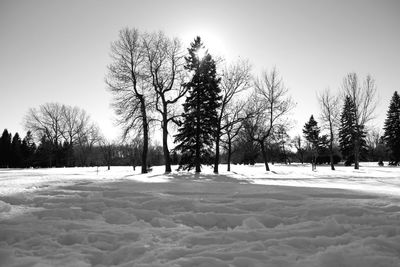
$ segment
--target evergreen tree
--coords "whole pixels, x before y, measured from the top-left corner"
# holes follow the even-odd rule
[[[176,150],[181,152],[182,156],[180,165],[185,169],[190,169],[194,167],[197,173],[201,171],[201,164],[211,162],[212,148],[213,142],[215,137],[218,120],[217,113],[217,109],[220,105],[221,98],[219,84],[220,80],[216,74],[216,67],[215,62],[207,51],[206,52],[199,36],[197,37],[188,49],[189,55],[185,58],[186,62],[185,69],[193,73],[191,80],[183,86],[188,88],[189,95],[183,105],[184,109],[183,118],[183,122],[178,130],[178,134],[174,136],[177,144]]]
[[[385,121],[384,128],[384,139],[389,149],[390,154],[391,164],[397,165],[400,160],[400,98],[399,94],[395,91],[390,103],[388,112],[387,113],[387,117]]]
[[[316,159],[318,155],[318,153],[320,138],[319,133],[320,135],[320,129],[317,122],[314,118],[312,114],[308,122],[304,125],[303,132],[305,139],[311,144],[313,153],[312,162],[312,169],[315,170],[316,168]]]
[[[0,139],[0,168],[5,168],[9,167],[11,156],[11,133],[9,133],[7,129],[4,129],[4,130]]]
[[[342,156],[346,161],[345,165],[351,165],[354,161],[354,148],[355,126],[355,106],[352,100],[349,96],[346,96],[340,120],[339,137],[340,151],[341,149]]]
[[[21,151],[23,160],[23,167],[30,167],[34,165],[35,164],[34,155],[36,151],[36,145],[34,142],[32,134],[30,131],[28,131],[25,137],[22,141],[21,147]]]
[[[47,139],[46,136],[42,136],[40,143],[38,147],[35,155],[36,165],[40,167],[52,167],[55,165],[54,148],[55,147],[54,143]]]
[[[11,147],[11,152],[10,167],[14,168],[21,167],[22,167],[22,157],[21,144],[21,140],[18,133],[15,133],[15,134],[12,140]]]
[[[354,163],[355,155],[355,143],[359,135],[360,147],[360,155],[365,154],[366,146],[364,126],[356,124],[356,107],[350,96],[346,96],[340,120],[339,137],[340,151],[341,149],[342,157],[346,160],[345,165],[349,166]]]

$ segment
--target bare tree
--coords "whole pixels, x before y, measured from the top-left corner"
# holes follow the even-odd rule
[[[60,140],[61,141],[64,130],[63,117],[65,106],[58,103],[45,103],[39,107],[39,109],[34,108],[30,108],[27,114],[24,119],[24,124],[25,128],[35,134],[38,139],[44,136],[50,141],[54,144],[58,144]]]
[[[86,111],[77,107],[73,107],[57,103],[47,103],[40,106],[39,109],[33,108],[29,109],[25,119],[24,124],[26,129],[35,133],[39,140],[43,135],[54,144],[58,144],[62,142],[67,142],[72,145],[78,144],[78,139],[86,138],[92,125],[90,121],[90,117],[86,112]]]
[[[302,165],[304,163],[304,159],[306,148],[304,145],[303,140],[301,136],[302,135],[299,135],[295,136],[292,142],[297,151],[296,153]]]
[[[109,89],[114,96],[112,104],[118,117],[118,122],[123,128],[123,137],[126,138],[131,131],[141,132],[143,135],[142,166],[141,173],[147,173],[147,160],[149,136],[149,120],[148,115],[151,103],[151,95],[148,94],[151,91],[147,82],[145,63],[146,58],[143,47],[143,43],[138,30],[134,29],[125,28],[120,31],[118,40],[112,43],[111,48],[111,57],[113,62],[108,67],[108,75],[106,79],[106,83]]]
[[[221,141],[225,150],[227,151],[227,171],[231,170],[230,165],[231,167],[231,157],[233,153],[232,147],[234,142],[236,141],[243,126],[242,122],[246,119],[246,114],[242,111],[244,111],[245,103],[244,101],[237,101],[230,104],[227,109],[226,114],[223,118],[223,127],[221,127],[222,136],[221,137]]]
[[[220,84],[222,96],[221,105],[219,110],[215,141],[215,149],[216,149],[214,165],[214,173],[218,173],[220,150],[220,143],[221,137],[224,133],[227,134],[235,127],[235,125],[243,120],[243,116],[239,116],[240,114],[239,110],[235,110],[235,107],[230,111],[230,105],[235,96],[249,88],[251,84],[251,67],[247,60],[239,60],[223,70],[221,82]],[[232,111],[234,112],[233,116],[229,116]]]
[[[101,153],[105,162],[107,166],[107,170],[110,170],[113,159],[113,155],[115,148],[115,146],[112,141],[110,141],[103,137],[101,137],[99,142],[100,150],[101,148]]]
[[[330,160],[331,170],[335,170],[333,158],[333,153],[334,133],[337,128],[339,122],[340,116],[339,102],[340,100],[338,96],[334,96],[329,89],[325,89],[321,94],[317,96],[320,104],[321,110],[321,115],[320,117],[323,123],[323,127],[328,128],[330,135],[329,144],[330,156]]]
[[[289,148],[292,146],[288,132],[290,124],[286,124],[280,124],[278,125],[274,135],[275,142],[279,147],[283,155],[284,160],[286,165],[287,164],[291,164],[291,161],[287,154],[287,148],[291,149]]]
[[[78,146],[76,150],[80,161],[80,165],[84,166],[88,166],[88,158],[92,151],[95,145],[101,144],[100,143],[102,139],[99,128],[97,124],[91,123],[92,124],[88,124],[81,128],[77,136],[76,142]]]
[[[168,126],[171,121],[175,121],[176,117],[174,106],[186,93],[189,87],[183,87],[184,79],[184,55],[180,41],[177,39],[170,39],[162,32],[150,34],[144,35],[143,41],[145,54],[147,62],[147,70],[150,75],[150,82],[156,94],[156,109],[161,116],[161,120],[163,149],[165,165],[165,173],[171,173],[171,163],[170,152],[168,146]]]
[[[63,111],[62,118],[63,128],[62,135],[65,141],[72,145],[74,145],[78,142],[78,138],[83,136],[90,124],[90,117],[85,110],[75,107],[64,106]]]
[[[38,109],[34,108],[29,109],[27,114],[25,117],[25,128],[35,134],[37,139],[41,139],[43,137],[57,147],[63,143],[68,143],[70,146],[80,159],[80,165],[87,165],[87,159],[93,147],[99,141],[99,129],[97,125],[92,122],[86,111],[77,107],[73,107],[56,103],[47,103],[40,106]]]
[[[359,169],[360,152],[362,133],[365,126],[370,121],[374,118],[374,114],[377,104],[377,102],[375,98],[377,90],[374,79],[369,75],[367,75],[362,85],[360,85],[359,79],[356,73],[350,73],[344,78],[342,87],[344,95],[344,97],[349,96],[353,102],[355,106],[355,130],[356,132],[354,146],[354,151],[355,169]]]
[[[246,130],[249,137],[260,145],[265,165],[267,171],[269,171],[267,147],[269,141],[277,127],[285,122],[285,117],[295,105],[290,96],[288,96],[288,90],[284,85],[282,80],[279,76],[275,67],[269,73],[264,71],[262,78],[255,81],[255,88],[254,93],[250,101],[247,110],[253,114],[246,122]]]

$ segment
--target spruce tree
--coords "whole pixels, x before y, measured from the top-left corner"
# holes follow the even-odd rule
[[[5,168],[9,167],[11,156],[11,133],[9,133],[7,129],[4,129],[4,130],[0,139],[0,168]]]
[[[354,161],[354,154],[355,120],[355,108],[354,104],[352,100],[349,96],[346,96],[340,120],[339,137],[340,151],[341,149],[342,156],[346,161],[345,165],[351,165]]]
[[[14,137],[12,138],[11,147],[11,152],[10,167],[14,168],[21,167],[22,167],[22,157],[21,144],[21,140],[18,133],[15,133]]]
[[[357,125],[356,120],[356,107],[350,96],[346,96],[340,120],[339,137],[340,151],[341,149],[342,156],[345,160],[345,165],[349,166],[354,163],[355,157],[355,143],[357,139],[357,136],[359,136],[359,145],[360,149],[359,152],[361,156],[366,152],[365,130],[363,125]]]
[[[316,159],[318,155],[318,153],[320,138],[319,133],[320,135],[320,129],[317,122],[314,118],[312,114],[308,122],[304,125],[303,132],[305,139],[311,144],[313,153],[312,162],[312,170],[316,170]]]
[[[201,170],[201,164],[210,163],[212,159],[212,147],[215,137],[218,120],[217,113],[217,109],[220,105],[221,98],[219,84],[220,80],[217,76],[216,71],[216,65],[211,55],[205,50],[200,38],[201,37],[197,37],[188,49],[189,56],[185,57],[186,62],[185,69],[192,73],[192,79],[183,85],[188,89],[189,95],[183,105],[184,111],[182,115],[183,122],[178,130],[178,134],[174,136],[177,144],[175,150],[180,151],[182,155],[180,166],[189,170],[194,167],[198,174]]]
[[[36,145],[34,142],[32,134],[30,131],[28,131],[24,139],[22,140],[21,149],[23,160],[23,166],[26,167],[30,167],[36,164],[35,163],[34,155],[36,151]]]
[[[384,124],[384,139],[387,146],[389,148],[391,164],[396,165],[399,163],[400,159],[400,97],[396,90],[392,97],[387,114],[387,117]]]

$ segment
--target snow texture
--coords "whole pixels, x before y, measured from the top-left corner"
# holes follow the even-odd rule
[[[273,165],[270,173],[265,172],[263,165],[249,166],[234,165],[232,173],[224,172],[219,175],[212,174],[211,168],[204,167],[204,173],[197,175],[186,172],[175,172],[167,175],[163,174],[163,167],[155,167],[151,173],[143,175],[124,167],[112,167],[110,172],[103,168],[73,168],[26,170],[0,170],[0,266],[223,266],[229,267],[272,266],[318,267],[362,266],[400,267],[400,169],[363,164],[360,170],[339,166],[336,171],[330,171],[328,167],[318,167],[316,172],[312,172],[310,165]]]

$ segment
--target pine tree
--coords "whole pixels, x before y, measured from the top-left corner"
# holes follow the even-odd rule
[[[9,167],[10,162],[11,158],[11,133],[9,133],[7,129],[4,129],[3,133],[0,139],[0,168],[5,168]]]
[[[37,149],[35,156],[37,166],[42,167],[54,167],[55,165],[55,144],[44,136],[42,136],[41,140],[40,138],[40,143]]]
[[[320,135],[320,129],[317,122],[314,118],[312,114],[308,122],[304,125],[303,132],[305,138],[312,146],[313,153],[312,162],[312,170],[316,170],[316,159],[318,155],[318,153],[320,138],[319,133]]]
[[[21,144],[21,140],[18,133],[15,133],[14,137],[12,138],[11,147],[11,154],[10,167],[14,168],[21,167],[22,167],[22,157]]]
[[[363,125],[356,125],[356,107],[350,96],[346,96],[340,120],[339,136],[339,140],[340,148],[342,155],[345,160],[345,165],[349,166],[354,163],[355,155],[355,143],[359,134],[360,147],[360,151],[359,152],[361,156],[366,152],[365,130]]]
[[[187,83],[183,85],[188,88],[189,95],[183,105],[184,113],[182,114],[183,122],[178,130],[178,134],[174,136],[177,144],[176,150],[181,152],[182,156],[180,165],[185,169],[190,169],[194,167],[197,173],[201,171],[201,164],[207,163],[211,162],[212,148],[218,121],[217,113],[217,109],[220,105],[221,98],[219,84],[220,80],[216,74],[216,67],[215,62],[207,51],[206,52],[199,36],[197,37],[188,49],[189,55],[185,58],[186,62],[185,69],[193,73],[191,80]]]
[[[346,96],[340,120],[339,137],[340,149],[343,157],[346,161],[345,165],[351,165],[354,161],[354,148],[355,126],[355,107],[353,102],[349,96]]]
[[[28,131],[24,139],[22,140],[21,149],[23,160],[23,167],[30,167],[36,164],[35,163],[34,155],[36,151],[36,145],[33,139],[32,133],[29,131]]]
[[[389,149],[391,160],[391,164],[396,165],[399,163],[400,159],[400,98],[399,94],[395,91],[390,103],[388,112],[387,113],[387,117],[385,121],[384,128],[384,139]]]

